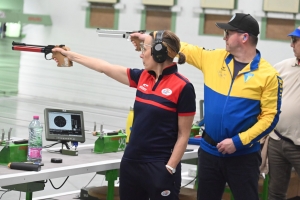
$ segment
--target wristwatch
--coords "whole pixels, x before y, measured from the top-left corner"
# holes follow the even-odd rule
[[[166,168],[170,169],[173,174],[176,172],[176,169],[171,167],[172,166],[166,165]]]

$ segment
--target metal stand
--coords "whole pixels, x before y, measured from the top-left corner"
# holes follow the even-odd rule
[[[33,192],[40,191],[44,190],[45,184],[43,181],[35,181],[37,182],[33,182],[27,183],[19,184],[7,186],[2,186],[3,189],[16,190],[14,191],[26,192],[26,200],[32,200]]]
[[[117,180],[119,173],[118,169],[114,169],[116,170],[110,170],[103,172],[97,172],[97,174],[100,174],[105,175],[106,181],[108,181],[108,187],[107,196],[107,200],[113,200],[114,198],[114,182]]]
[[[70,150],[70,148],[67,142],[68,141],[62,141],[61,144],[62,142],[61,154],[65,155],[78,156],[78,150]],[[63,146],[65,145],[67,149],[63,149]]]

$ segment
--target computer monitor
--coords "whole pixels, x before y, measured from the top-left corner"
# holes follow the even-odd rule
[[[84,122],[83,111],[73,110],[55,109],[49,108],[45,108],[44,113],[45,135],[45,139],[48,141],[69,142],[69,141],[74,142],[81,142],[81,143],[85,142],[85,135]]]

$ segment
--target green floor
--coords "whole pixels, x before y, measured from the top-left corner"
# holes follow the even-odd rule
[[[20,52],[18,51],[13,51],[12,48],[12,41],[16,40],[16,38],[3,38],[1,39],[0,40],[0,96],[13,96],[17,94],[18,92],[18,85],[20,62]]]

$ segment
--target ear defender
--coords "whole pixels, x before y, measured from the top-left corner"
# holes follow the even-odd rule
[[[151,54],[155,62],[156,61],[158,63],[162,63],[167,59],[168,55],[167,47],[164,45],[162,39],[163,39],[163,35],[164,31],[163,30],[161,31],[157,31],[156,36],[155,34],[155,39],[153,47],[151,49]]]
[[[245,34],[243,40],[245,41],[247,38],[247,36]]]

